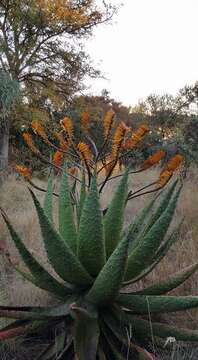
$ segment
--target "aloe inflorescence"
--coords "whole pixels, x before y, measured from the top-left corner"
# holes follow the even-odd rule
[[[37,213],[44,244],[49,262],[57,275],[53,275],[41,265],[26,247],[3,210],[1,211],[13,241],[27,268],[27,272],[14,264],[15,269],[28,281],[47,292],[58,300],[59,305],[48,307],[12,307],[0,306],[0,317],[13,319],[12,323],[0,330],[0,340],[23,335],[43,334],[45,330],[53,329],[52,341],[37,359],[49,360],[56,359],[102,360],[107,359],[135,359],[139,353],[142,359],[154,359],[154,355],[148,352],[148,343],[155,340],[159,342],[170,335],[178,340],[198,341],[198,331],[179,329],[163,323],[151,322],[152,314],[180,311],[198,307],[198,296],[172,296],[168,294],[190,277],[198,268],[198,263],[193,264],[165,280],[151,285],[140,290],[130,285],[139,281],[155,268],[178,238],[180,229],[180,224],[175,227],[170,234],[168,230],[174,214],[182,187],[177,179],[172,182],[156,206],[157,193],[148,204],[132,221],[128,228],[124,229],[124,214],[128,201],[147,192],[156,192],[165,186],[181,163],[182,159],[179,154],[168,162],[155,182],[133,192],[128,187],[128,180],[131,173],[136,172],[129,166],[121,175],[115,175],[115,168],[125,152],[131,150],[141,142],[148,131],[147,127],[143,126],[134,133],[122,123],[114,130],[114,114],[112,110],[105,118],[104,141],[101,150],[97,148],[90,136],[88,122],[89,117],[86,113],[86,123],[85,140],[76,145],[72,123],[67,117],[62,123],[61,142],[60,147],[49,140],[49,144],[55,152],[54,161],[50,162],[41,155],[41,159],[52,167],[43,207],[29,185],[29,190]],[[100,195],[109,181],[116,176],[120,176],[120,182],[111,200],[106,209],[101,209]],[[154,165],[164,157],[164,152],[158,152],[156,156],[152,156],[139,168],[140,173]],[[59,194],[53,192],[54,174],[53,169],[62,175]],[[59,196],[58,223],[56,227],[53,213],[53,195]],[[35,186],[28,172],[18,166],[17,170],[22,174],[30,185]],[[47,144],[46,134],[37,124],[37,131]],[[32,140],[30,144],[36,154],[40,154]],[[112,138],[112,149],[107,152],[107,146]],[[57,151],[61,154],[61,159],[65,162],[62,167]],[[101,177],[101,168],[109,168]],[[99,161],[103,164],[99,169],[97,165]],[[76,167],[77,174],[70,170]],[[73,179],[71,184],[69,177]],[[62,147],[63,143],[68,145]]]

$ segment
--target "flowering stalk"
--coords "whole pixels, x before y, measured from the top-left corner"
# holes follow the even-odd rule
[[[74,132],[72,120],[68,117],[65,117],[64,119],[60,121],[60,123],[63,129],[66,133],[68,141],[71,145],[72,142],[73,136],[73,130]]]
[[[127,140],[123,145],[123,149],[126,150],[131,150],[137,147],[137,146],[144,137],[149,131],[149,129],[147,125],[141,125],[136,132],[133,133],[130,139]]]
[[[123,121],[118,125],[118,126],[115,132],[112,142],[112,149],[111,156],[112,160],[108,163],[104,165],[101,169],[98,170],[98,173],[102,171],[105,167],[106,168],[108,169],[108,173],[105,179],[103,184],[100,189],[100,193],[101,192],[112,173],[119,159],[120,151],[122,147],[122,145],[124,141],[125,136],[129,129]]]
[[[49,141],[44,129],[38,121],[33,121],[31,124],[31,126],[35,134],[39,135],[44,141],[46,144],[50,145],[50,141]]]
[[[33,140],[31,135],[29,133],[25,132],[24,134],[23,132],[23,138],[25,142],[32,152],[38,156],[42,154],[40,152],[37,148]]]
[[[159,150],[157,152],[152,155],[148,157],[149,158],[145,160],[142,167],[142,170],[146,170],[151,167],[157,164],[161,161],[161,159],[165,157],[166,154],[165,151]]]
[[[62,132],[61,131],[59,132],[55,132],[55,134],[54,134],[58,141],[59,141],[59,145],[61,150],[66,151],[68,150],[69,146],[68,142],[65,141],[64,137]]]
[[[106,113],[103,123],[104,133],[104,142],[105,144],[108,140],[110,136],[110,135],[114,122],[115,113],[112,109],[110,110]]]
[[[87,133],[88,131],[88,126],[90,122],[90,113],[88,111],[84,111],[81,116],[81,126],[83,131]]]
[[[91,173],[89,163],[90,159],[91,161],[92,156],[89,146],[83,142],[80,142],[77,146],[78,151],[79,151],[82,162],[85,164],[88,174],[89,181],[89,185],[90,185],[91,177]]]
[[[105,148],[109,140],[112,128],[113,128],[114,123],[115,113],[113,109],[110,109],[106,114],[103,121],[104,140],[103,144],[96,158],[96,163],[99,160],[101,155],[102,155]]]
[[[184,159],[182,158],[184,157],[179,154],[177,154],[169,160],[160,174],[159,180],[158,180],[157,184],[161,187],[165,186],[171,178],[172,177],[174,172],[179,168],[182,163]]]
[[[60,151],[56,151],[53,157],[53,163],[55,166],[60,168],[62,166],[63,162],[63,153]]]

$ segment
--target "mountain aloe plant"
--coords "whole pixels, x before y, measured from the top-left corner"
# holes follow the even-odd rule
[[[176,179],[162,195],[160,202],[155,196],[147,206],[135,217],[126,229],[124,222],[124,213],[129,200],[148,192],[148,186],[134,192],[128,190],[129,176],[132,171],[129,165],[122,175],[113,175],[113,171],[122,151],[130,145],[132,150],[144,135],[146,127],[143,127],[128,139],[126,126],[122,124],[116,129],[112,138],[112,158],[98,170],[96,164],[102,156],[112,125],[113,113],[109,112],[105,120],[105,138],[103,146],[99,153],[91,141],[95,155],[91,156],[90,148],[85,144],[78,146],[73,143],[71,125],[67,128],[67,117],[64,122],[69,149],[65,146],[57,150],[68,157],[73,153],[78,172],[74,172],[67,162],[61,169],[56,161],[55,170],[62,171],[59,195],[53,191],[53,174],[50,176],[43,207],[33,191],[29,188],[38,218],[48,260],[57,276],[51,274],[29,251],[13,227],[5,212],[1,211],[13,241],[27,268],[27,272],[14,265],[15,269],[28,281],[47,292],[57,299],[58,305],[49,307],[16,307],[0,306],[0,317],[13,319],[12,323],[0,330],[0,341],[21,335],[32,335],[52,331],[51,342],[36,360],[69,359],[89,360],[122,359],[134,359],[140,355],[141,359],[155,359],[148,349],[149,342],[162,340],[170,336],[183,341],[198,341],[198,331],[175,328],[164,323],[151,322],[152,315],[185,310],[198,307],[198,296],[173,296],[168,293],[177,287],[190,277],[198,268],[198,263],[193,264],[165,280],[138,290],[133,285],[154,269],[178,238],[180,225],[168,232],[174,214],[181,189],[180,183]],[[120,176],[120,182],[106,209],[102,209],[100,195],[107,183],[115,176]],[[156,191],[162,188],[169,180],[181,159],[178,155],[170,161],[162,172],[158,181],[154,183]],[[53,196],[59,196],[59,221],[56,225],[53,215]],[[29,183],[35,187],[30,177],[30,173],[22,167],[17,167]],[[33,124],[39,135],[48,141],[38,125]],[[107,174],[101,180],[100,171],[103,166]],[[154,165],[152,156],[145,164]],[[30,138],[29,144],[35,151],[35,146]],[[69,176],[73,178],[73,185],[69,180]],[[123,146],[121,139],[125,141]]]

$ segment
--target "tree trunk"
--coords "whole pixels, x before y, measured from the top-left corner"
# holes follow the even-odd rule
[[[8,120],[6,120],[0,130],[0,171],[2,170],[6,170],[8,166],[8,162],[9,144],[9,124]]]

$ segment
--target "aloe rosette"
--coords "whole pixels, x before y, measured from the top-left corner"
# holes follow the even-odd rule
[[[18,266],[14,267],[24,278],[50,294],[58,300],[59,305],[48,307],[14,307],[0,306],[0,317],[12,319],[9,325],[0,330],[0,341],[21,335],[43,334],[47,330],[51,329],[53,333],[52,341],[37,358],[42,360],[59,359],[101,360],[106,359],[135,359],[137,355],[145,359],[155,359],[149,352],[147,346],[150,340],[162,340],[170,336],[182,341],[198,341],[198,331],[179,329],[164,323],[150,322],[153,314],[157,314],[180,311],[198,307],[198,296],[172,296],[168,294],[190,277],[198,268],[197,262],[163,281],[138,290],[129,285],[137,282],[154,269],[178,238],[180,225],[168,233],[169,226],[172,221],[181,189],[177,181],[172,183],[157,206],[155,198],[137,215],[128,228],[123,231],[124,213],[127,202],[129,169],[125,172],[105,212],[101,210],[98,181],[97,177],[93,174],[90,187],[86,186],[85,175],[82,182],[80,196],[72,197],[73,189],[69,183],[66,171],[63,168],[59,196],[59,223],[56,230],[53,219],[53,176],[50,177],[43,208],[34,193],[30,190],[37,214],[48,259],[57,276],[55,277],[39,263],[26,247],[2,209],[2,214],[14,243],[28,271],[21,270]],[[75,192],[79,194],[79,188],[75,187]]]

